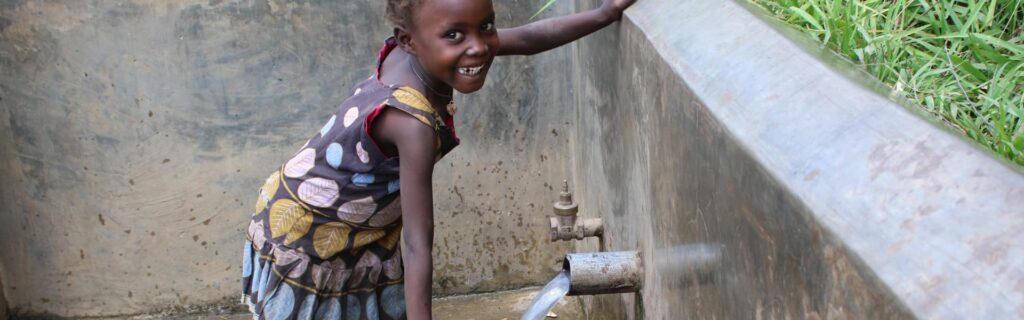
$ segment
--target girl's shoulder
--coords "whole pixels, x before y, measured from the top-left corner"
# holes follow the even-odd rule
[[[408,113],[421,122],[435,129],[440,125],[440,117],[436,111],[431,106],[429,102],[423,93],[411,87],[405,86],[391,86],[391,95],[387,102],[387,105],[401,110]]]
[[[354,86],[352,95],[339,107],[338,113],[353,112],[347,110],[359,109],[358,114],[367,114],[367,124],[372,123],[374,118],[386,107],[397,109],[410,115],[424,124],[435,129],[440,125],[439,116],[431,106],[423,93],[411,87],[380,83],[374,76]]]

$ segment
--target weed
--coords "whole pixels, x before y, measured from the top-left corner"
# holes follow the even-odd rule
[[[748,0],[779,19],[813,37],[825,46],[850,60],[909,99],[918,102],[922,108],[1002,156],[1020,165],[1024,165],[1024,73],[1024,48],[1022,34],[1024,27],[1024,0]]]

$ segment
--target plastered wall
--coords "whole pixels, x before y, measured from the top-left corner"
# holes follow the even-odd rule
[[[377,51],[391,31],[384,18],[384,1],[183,0],[177,1],[12,1],[0,1],[0,179],[0,257],[4,292],[11,311],[19,315],[92,316],[142,313],[215,304],[233,307],[238,298],[243,233],[259,183],[326,121],[326,116],[348,95],[350,86],[371,75]],[[568,245],[547,245],[543,216],[549,212],[553,186],[569,175],[567,127],[573,122],[571,72],[556,72],[571,56],[567,48],[531,57],[500,59],[493,67],[486,87],[477,95],[456,97],[460,107],[455,126],[464,144],[438,165],[435,175],[436,208],[435,293],[443,295],[514,288],[546,282]],[[499,27],[523,23],[540,7],[542,1],[496,1]],[[554,13],[568,13],[573,5],[566,1],[552,8]]]
[[[439,164],[435,174],[436,241],[435,292],[441,295],[498,290],[542,284],[554,274],[565,251],[597,251],[596,241],[549,244],[545,220],[561,179],[570,178],[583,216],[605,218],[607,250],[641,250],[646,268],[642,293],[581,299],[592,318],[933,318],[1022,318],[1020,233],[1024,182],[1020,173],[842,75],[733,1],[641,0],[616,24],[574,45],[536,56],[499,59],[481,93],[457,97],[456,129],[464,144]],[[207,305],[231,306],[237,299],[242,234],[257,185],[319,126],[355,82],[369,76],[380,41],[389,34],[381,1],[180,1],[0,1],[0,160],[0,284],[7,307],[17,315],[90,316],[142,313]],[[721,245],[725,250],[722,267],[712,275],[694,276],[669,264],[690,244]],[[541,6],[539,1],[496,1],[499,27],[522,23]],[[598,6],[598,0],[558,1],[552,15]]]
[[[607,250],[640,250],[645,266],[641,293],[581,298],[593,319],[774,319],[1021,318],[1024,314],[1024,250],[1018,244],[1024,242],[1024,175],[973,145],[918,116],[824,63],[819,48],[799,46],[735,1],[644,0],[629,9],[622,24],[579,42],[576,58],[578,110],[574,170],[581,215],[604,218]],[[680,263],[691,245],[722,246],[722,261],[712,274],[694,274]],[[579,251],[598,250],[592,242],[576,245]]]
[[[3,282],[1,277],[0,280],[0,319],[8,319],[9,316],[8,311],[6,300],[3,293]]]

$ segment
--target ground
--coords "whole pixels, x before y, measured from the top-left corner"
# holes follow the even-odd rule
[[[433,306],[434,318],[439,319],[486,320],[508,320],[519,319],[539,290],[539,287],[519,290],[482,294],[450,297],[435,299]],[[248,313],[237,313],[235,314],[200,314],[178,315],[141,315],[137,316],[104,318],[100,320],[148,320],[152,319],[171,320],[243,320],[252,319]],[[559,302],[551,311],[558,317],[549,319],[567,320],[584,319],[583,313],[575,298],[567,298]]]

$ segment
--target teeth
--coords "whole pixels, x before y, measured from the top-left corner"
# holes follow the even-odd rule
[[[470,76],[478,74],[483,68],[483,65],[482,65],[478,67],[466,68],[459,68],[457,69],[459,74],[466,75],[470,75]]]

